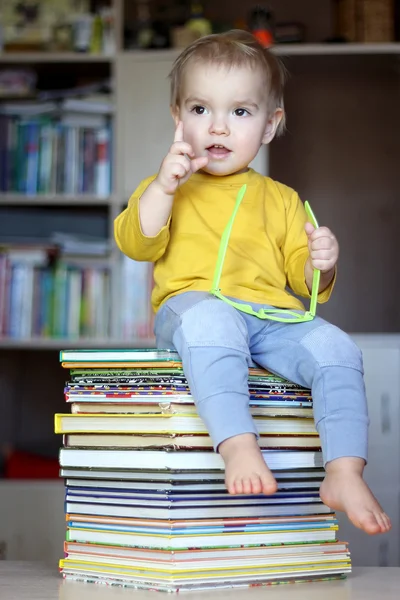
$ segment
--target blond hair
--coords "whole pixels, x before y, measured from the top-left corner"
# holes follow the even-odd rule
[[[264,75],[268,96],[268,110],[271,116],[277,108],[282,110],[283,116],[277,130],[278,135],[284,131],[285,123],[284,103],[283,94],[286,77],[286,71],[282,63],[277,56],[262,46],[251,33],[241,30],[232,30],[221,34],[213,34],[200,38],[183,50],[174,63],[169,75],[171,83],[170,98],[172,108],[178,107],[181,101],[181,88],[186,68],[193,62],[211,63],[229,68],[247,66],[253,69],[260,69]]]

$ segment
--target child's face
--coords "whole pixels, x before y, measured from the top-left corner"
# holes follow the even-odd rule
[[[191,144],[196,156],[208,156],[208,163],[204,170],[208,173],[221,176],[245,171],[263,143],[269,143],[273,138],[281,117],[281,111],[277,110],[273,116],[267,114],[267,93],[261,72],[247,67],[236,67],[229,69],[223,66],[208,64],[195,64],[188,67],[184,78],[180,105],[174,113],[175,122],[182,121],[184,140]]]

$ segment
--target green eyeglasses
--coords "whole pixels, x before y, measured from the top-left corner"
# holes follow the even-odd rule
[[[310,321],[316,316],[316,311],[320,279],[320,271],[314,268],[310,305],[309,310],[300,314],[292,310],[275,308],[268,309],[262,308],[258,311],[254,311],[251,305],[239,303],[232,300],[223,295],[219,286],[226,253],[233,224],[238,210],[247,189],[246,183],[239,190],[233,212],[222,235],[213,280],[212,287],[210,293],[244,313],[255,316],[261,319],[267,319],[280,322],[297,323]],[[309,220],[314,227],[318,229],[318,223],[308,202],[306,200],[305,205],[305,209]]]

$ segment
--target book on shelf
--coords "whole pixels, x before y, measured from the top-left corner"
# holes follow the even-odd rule
[[[230,507],[240,506],[271,505],[279,504],[286,505],[293,504],[295,511],[297,505],[303,503],[321,503],[317,488],[305,488],[297,490],[279,490],[271,496],[247,494],[236,495],[233,499],[226,490],[201,492],[187,491],[183,493],[175,490],[159,490],[151,492],[150,490],[126,490],[121,488],[109,489],[90,489],[73,486],[66,489],[66,499],[71,502],[80,502],[103,505],[108,504],[121,506],[140,506],[144,505],[157,508],[173,508],[171,515],[175,515],[174,509],[198,507],[199,511],[197,517],[202,517],[202,510],[212,502],[214,507],[226,507],[229,513]],[[226,518],[231,515],[227,514]]]
[[[64,442],[65,447],[85,448],[85,447],[122,448],[153,448],[176,449],[213,449],[212,439],[207,435],[201,435],[169,434],[165,435],[149,434],[119,434],[79,433],[65,435]],[[261,435],[258,441],[260,448],[265,449],[271,449],[275,448],[286,449],[291,448],[296,449],[300,448],[315,449],[320,449],[320,441],[318,436],[312,435],[307,435],[297,436],[296,435]]]
[[[54,246],[31,246],[22,244],[18,246],[6,245],[0,248],[0,336],[16,339],[36,337],[98,337],[105,338],[110,332],[110,313],[111,293],[110,266],[106,264],[87,266],[83,263],[71,265],[62,256],[58,257],[58,249]]]
[[[330,508],[320,502],[288,504],[275,502],[268,503],[267,501],[256,503],[243,501],[242,505],[236,506],[232,500],[228,506],[224,505],[217,506],[215,502],[209,502],[204,508],[200,506],[180,508],[168,504],[165,508],[155,506],[147,501],[144,505],[139,502],[131,505],[126,504],[96,503],[93,498],[82,498],[82,501],[71,501],[67,498],[65,504],[65,511],[69,512],[75,512],[82,515],[101,515],[109,517],[115,516],[120,517],[130,517],[164,519],[174,518],[179,519],[208,518],[221,518],[225,516],[249,517],[254,516],[283,516],[300,514],[304,515],[309,514],[313,515],[331,513]]]
[[[150,300],[154,282],[153,277],[153,263],[135,261],[122,254],[120,258],[119,268],[120,270],[120,279],[123,284],[120,295],[119,314],[119,322],[118,335],[120,339],[126,340],[142,338],[149,338],[153,336],[154,322],[154,312]],[[134,311],[131,307],[135,307]]]
[[[110,253],[111,247],[109,239],[105,238],[96,237],[89,235],[67,233],[60,231],[53,231],[50,237],[50,242],[56,246],[65,261],[69,262],[74,258],[79,257],[81,265],[84,262],[91,265],[96,264],[94,259],[103,260],[107,259]]]
[[[121,369],[113,364],[106,366],[97,364],[95,368],[90,368],[87,364],[79,365],[70,369],[70,381],[76,384],[92,384],[97,383],[101,385],[115,385],[126,384],[133,385],[141,382],[150,385],[165,385],[165,391],[169,391],[172,386],[180,384],[187,385],[187,380],[182,369],[182,364],[175,366],[158,364],[157,362],[147,369],[133,364],[127,367]],[[257,382],[259,384],[267,385],[271,382],[281,384],[278,390],[297,389],[310,398],[310,391],[303,388],[295,384],[285,381],[280,377],[270,372],[256,368],[249,367],[249,383]]]
[[[14,193],[30,195],[45,194],[65,194],[69,195],[90,194],[94,196],[105,197],[110,196],[112,187],[111,158],[112,134],[112,123],[105,115],[69,112],[62,112],[61,116],[52,114],[58,106],[49,102],[42,103],[24,103],[0,104],[0,189],[0,193]]]
[[[101,449],[91,449],[61,448],[59,456],[60,464],[63,467],[102,469],[114,469],[118,472],[125,469],[138,470],[150,470],[170,472],[186,470],[205,471],[216,470],[221,471],[225,468],[220,454],[207,452],[179,452],[119,449],[115,450]],[[263,452],[263,456],[270,469],[277,470],[287,468],[306,469],[312,467],[322,467],[322,456],[320,451],[282,451],[268,450]]]
[[[60,351],[60,358],[61,362],[70,362],[81,363],[94,362],[98,363],[123,362],[162,362],[164,361],[181,364],[181,360],[177,352],[167,349],[163,350],[155,349],[112,349],[108,350],[98,349],[93,349],[89,350],[83,349],[69,349]]]
[[[308,559],[317,558],[318,553],[324,555],[328,562],[334,553],[346,554],[347,550],[346,544],[340,543],[333,544],[329,542],[272,546],[264,546],[241,548],[210,549],[206,548],[198,549],[177,549],[172,553],[167,550],[161,549],[134,548],[121,546],[115,547],[99,544],[94,544],[66,541],[64,547],[66,557],[75,560],[93,560],[97,557],[103,561],[110,557],[121,560],[126,559],[131,560],[133,564],[146,566],[152,563],[161,566],[176,568],[189,564],[195,568],[202,567],[209,567],[209,561],[225,557],[229,562],[236,559],[242,563],[247,563],[251,560],[259,564],[263,562],[287,564],[296,554],[299,558]]]
[[[329,513],[307,516],[249,517],[238,519],[228,518],[196,519],[196,523],[189,520],[177,521],[173,519],[141,520],[137,518],[121,518],[110,516],[66,514],[68,528],[67,541],[99,543],[125,547],[144,546],[152,550],[158,549],[166,551],[209,548],[215,550],[225,548],[260,546],[270,547],[276,544],[298,544],[304,542],[311,544],[317,542],[334,542],[338,526],[334,515]],[[146,543],[140,545],[140,535]]]
[[[178,550],[185,550],[185,545],[181,542],[194,534],[211,535],[219,534],[223,540],[223,533],[240,534],[236,537],[243,538],[243,534],[250,534],[253,538],[255,533],[265,532],[272,535],[278,532],[285,532],[289,534],[294,532],[303,533],[307,531],[324,532],[326,537],[315,536],[315,539],[310,539],[310,544],[322,539],[325,542],[331,541],[332,537],[328,534],[337,532],[338,526],[336,516],[332,513],[325,513],[317,515],[292,515],[276,517],[229,517],[197,519],[144,519],[137,517],[116,517],[101,515],[84,515],[73,513],[67,513],[65,517],[67,524],[75,528],[102,530],[107,533],[118,527],[121,532],[136,534],[140,533],[171,537],[175,534],[181,541],[176,545]],[[218,544],[213,544],[214,548],[208,547],[199,543],[198,549],[219,551]],[[234,544],[227,544],[233,550]],[[269,547],[269,543],[264,545],[265,549]],[[169,558],[173,560],[173,555]]]
[[[147,469],[134,469],[126,468],[116,470],[112,468],[64,466],[60,465],[60,477],[75,479],[85,479],[96,486],[101,487],[103,481],[108,482],[112,481],[131,482],[141,481],[146,483],[151,482],[155,482],[163,488],[166,485],[189,485],[202,483],[206,486],[211,482],[219,482],[224,480],[223,471],[217,470],[208,471],[195,469],[182,471],[163,470],[159,471]],[[273,474],[277,481],[312,480],[318,479],[322,481],[324,470],[320,467],[311,467],[292,470],[280,471],[272,468]]]
[[[138,414],[184,414],[193,415],[197,414],[196,408],[194,403],[185,404],[177,401],[175,396],[169,396],[166,398],[161,398],[155,402],[146,402],[147,398],[140,403],[129,401],[131,398],[124,402],[111,404],[109,402],[111,396],[107,396],[104,401],[96,402],[85,401],[77,402],[75,396],[71,397],[67,394],[72,414],[93,414],[102,413],[127,414],[131,413]],[[301,407],[296,401],[291,404],[287,402],[287,406],[281,406],[279,402],[272,406],[263,406],[258,403],[252,403],[250,400],[250,411],[253,416],[278,417],[292,417],[313,418],[313,407]]]
[[[105,405],[112,403],[117,406],[125,404],[132,406],[137,403],[139,413],[141,406],[146,405],[157,404],[161,407],[165,406],[165,412],[180,412],[180,408],[186,406],[186,413],[194,412],[189,407],[195,404],[187,383],[170,383],[168,390],[158,384],[132,378],[129,385],[120,384],[108,385],[110,384],[89,383],[85,385],[77,385],[71,382],[64,388],[66,403],[73,403],[77,401],[83,404],[101,403]],[[280,389],[273,383],[264,383],[255,381],[248,384],[250,407],[266,408],[273,406],[298,408],[302,407],[306,408],[312,406],[311,396],[307,393],[295,386],[285,385]],[[177,410],[166,410],[173,406]],[[123,412],[117,408],[115,412]]]
[[[61,109],[65,112],[96,115],[110,115],[114,112],[115,106],[112,97],[108,94],[92,93],[94,94],[89,94],[83,97],[66,97],[61,102]]]
[[[150,519],[138,517],[121,517],[102,515],[85,515],[74,513],[66,513],[65,518],[68,525],[75,528],[99,530],[110,532],[117,528],[122,532],[137,534],[142,533],[169,537],[178,536],[181,540],[197,534],[212,535],[220,534],[223,540],[224,533],[237,534],[243,539],[243,534],[268,533],[285,532],[289,533],[298,532],[303,533],[307,531],[314,532],[324,532],[327,537],[323,538],[319,536],[309,540],[312,543],[319,540],[332,541],[329,533],[338,531],[338,524],[335,514],[331,512],[326,512],[316,515],[292,515],[274,516],[214,517],[200,519],[196,517],[192,519]],[[186,546],[181,541],[176,545],[182,549]],[[198,543],[197,549],[203,547],[207,545]],[[219,544],[212,544],[215,551]],[[233,544],[224,545],[232,548]]]
[[[180,433],[189,434],[194,433],[207,434],[207,429],[202,419],[197,415],[163,414],[93,414],[55,414],[55,433],[77,433],[81,432],[90,433],[146,433],[161,434]],[[296,436],[309,435],[317,435],[313,419],[307,419],[286,417],[282,418],[278,417],[254,417],[254,422],[259,433],[265,435],[292,435]]]
[[[109,252],[109,240],[85,235],[70,234],[55,231],[48,239],[33,238],[29,239],[0,236],[0,336],[14,339],[59,338],[77,339],[82,338],[104,339],[110,336],[113,311],[117,313],[118,330],[112,334],[125,339],[152,338],[153,315],[149,299],[150,293],[147,284],[136,291],[137,304],[143,307],[141,311],[130,310],[129,329],[123,329],[124,314],[119,310],[129,288],[137,285],[137,281],[123,281],[118,277],[113,277],[115,270]],[[137,263],[135,268],[142,273],[143,280],[151,281],[151,266],[147,263]],[[112,300],[112,288],[119,284],[118,301]]]
[[[246,587],[262,586],[270,583],[292,583],[304,581],[308,582],[316,580],[330,580],[334,578],[342,578],[345,573],[351,572],[348,552],[342,561],[334,557],[334,566],[322,563],[317,567],[314,561],[297,565],[291,562],[290,567],[271,568],[264,568],[247,567],[247,569],[229,569],[210,571],[206,574],[193,571],[185,576],[173,576],[169,574],[161,573],[154,568],[150,568],[146,571],[109,564],[96,564],[64,560],[59,561],[64,577],[71,580],[96,582],[108,585],[130,586],[136,589],[149,589],[167,592],[187,591],[205,591],[217,588]],[[235,585],[231,584],[235,577]]]
[[[88,490],[95,487],[99,490],[110,489],[117,493],[117,490],[145,490],[148,492],[161,493],[163,494],[168,491],[173,491],[185,494],[194,492],[211,494],[217,492],[228,494],[225,483],[223,479],[211,481],[204,480],[198,481],[183,481],[179,480],[161,481],[155,481],[148,479],[133,480],[103,479],[100,484],[94,479],[88,479],[76,477],[66,478],[65,485],[69,488],[77,488],[81,490]],[[278,491],[310,489],[318,491],[324,475],[323,471],[314,470],[308,473],[304,471],[296,473],[291,473],[292,477],[288,477],[282,474],[274,473],[277,481]]]

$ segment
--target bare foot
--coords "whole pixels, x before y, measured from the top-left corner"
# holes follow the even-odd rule
[[[256,439],[255,435],[251,433],[245,433],[227,439],[219,445],[218,449],[225,463],[225,481],[229,494],[262,494],[270,495],[276,492],[277,488],[276,482],[270,470],[264,460]]]
[[[333,460],[326,465],[326,476],[320,487],[320,496],[323,502],[332,509],[344,512],[355,526],[372,535],[387,532],[391,527],[390,519],[383,510],[362,477],[365,463],[363,459],[354,457],[346,457]]]

